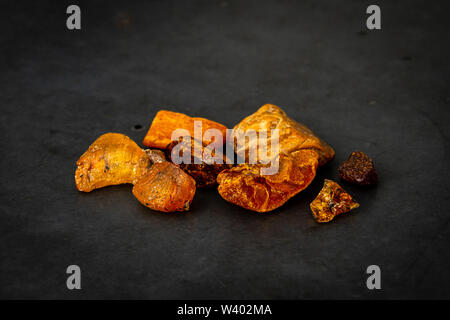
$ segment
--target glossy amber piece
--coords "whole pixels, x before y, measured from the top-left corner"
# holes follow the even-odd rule
[[[277,173],[273,175],[262,175],[261,172],[262,165],[241,164],[231,169],[222,171],[217,178],[219,185],[218,190],[220,194],[225,200],[247,209],[259,212],[265,212],[273,210],[281,206],[289,199],[307,187],[315,177],[316,170],[318,166],[318,160],[317,153],[312,150],[300,150],[294,152],[289,155],[280,154],[279,163],[279,169]]]
[[[195,179],[197,187],[201,188],[206,187],[211,187],[216,185],[217,175],[222,171],[231,167],[231,165],[227,163],[227,159],[222,153],[215,149],[211,149],[211,152],[205,152],[207,147],[205,143],[200,142],[191,137],[183,137],[176,141],[171,142],[166,150],[168,159],[172,160],[172,151],[174,151],[175,155],[181,158],[186,154],[188,163],[183,162],[178,164],[179,167]],[[221,163],[215,161],[216,159],[221,161]],[[198,154],[196,154],[196,150],[198,150]]]
[[[334,150],[324,142],[314,135],[312,131],[305,126],[296,122],[287,116],[285,112],[275,105],[268,104],[263,106],[255,113],[245,118],[232,129],[235,137],[239,132],[244,133],[253,130],[259,134],[265,133],[267,138],[267,145],[270,145],[271,135],[271,130],[278,129],[279,135],[279,171],[273,175],[261,175],[262,164],[249,164],[248,157],[245,164],[238,165],[232,169],[223,171],[217,178],[219,192],[224,199],[247,209],[259,212],[265,212],[273,210],[281,206],[289,199],[307,187],[315,177],[317,167],[333,159],[334,155]],[[257,149],[258,140],[253,139],[235,141],[235,149],[238,154],[248,154],[251,148]]]
[[[334,217],[338,215],[359,207],[359,204],[353,200],[351,196],[341,187],[335,182],[331,180],[325,179],[324,185],[316,198],[311,202],[310,207],[312,211],[314,217],[317,222],[322,223],[331,221]]]
[[[155,163],[145,175],[140,178],[134,186],[132,192],[139,202],[153,210],[161,211],[165,212],[182,211],[188,210],[191,202],[195,194],[196,186],[194,179],[172,163],[167,162]]]
[[[316,151],[319,157],[319,165],[323,165],[334,158],[335,152],[330,146],[319,138],[308,128],[304,125],[299,123],[288,117],[282,109],[272,104],[266,104],[259,109],[253,114],[245,118],[233,128],[234,132],[240,131],[245,132],[248,130],[254,130],[258,132],[266,131],[268,139],[270,139],[272,129],[279,129],[279,143],[280,153],[289,154],[294,151],[305,149],[310,149]],[[250,145],[255,141],[247,141],[241,144],[236,143],[236,152],[239,153],[241,149],[248,150]]]
[[[75,181],[77,189],[84,192],[89,192],[95,189],[107,186],[128,183],[135,183],[150,167],[153,163],[150,157],[133,141],[128,137],[122,134],[116,133],[106,133],[93,142],[88,149],[77,161],[77,168],[75,174]]]
[[[202,125],[202,138],[205,131],[209,129],[217,129],[222,133],[223,139],[222,141],[214,141],[217,145],[222,145],[226,138],[226,127],[219,123],[207,119],[195,117],[191,117],[181,113],[173,112],[164,110],[160,110],[156,115],[149,130],[144,138],[143,143],[146,146],[155,148],[164,149],[172,142],[172,133],[177,129],[184,129],[188,130],[191,136],[194,137],[194,121],[201,121]],[[207,139],[203,141],[207,144],[209,144],[213,141]]]

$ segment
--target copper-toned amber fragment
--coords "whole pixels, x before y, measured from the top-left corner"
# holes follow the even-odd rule
[[[325,179],[324,185],[316,198],[311,202],[310,207],[313,213],[313,217],[314,217],[316,221],[322,223],[331,221],[336,215],[347,212],[351,210],[359,207],[359,204],[353,200],[351,196],[334,181]]]
[[[188,210],[191,202],[195,194],[196,186],[194,179],[172,163],[166,161],[161,163],[154,164],[146,174],[140,178],[134,186],[132,191],[135,197],[144,205],[154,210],[166,212],[181,211]]]
[[[279,163],[279,169],[277,173],[273,175],[265,175],[261,174],[261,169],[264,165],[241,164],[231,169],[222,171],[217,178],[219,185],[218,190],[221,196],[226,200],[232,203],[247,209],[259,212],[265,212],[273,210],[281,206],[289,199],[307,187],[314,178],[318,164],[317,152],[310,150],[298,150],[289,155],[280,154]]]
[[[108,133],[101,136],[91,144],[87,151],[78,159],[75,175],[75,180],[76,186],[79,191],[89,192],[95,189],[107,186],[128,183],[135,183],[149,168],[152,164],[152,161],[146,153],[133,141],[125,135],[116,133]]]
[[[282,109],[272,104],[266,104],[253,114],[245,118],[233,128],[233,133],[238,131],[245,132],[252,129],[258,132],[267,132],[268,139],[270,139],[272,129],[279,129],[279,143],[280,153],[288,154],[301,149],[310,149],[316,151],[319,156],[319,165],[323,165],[334,158],[335,152],[330,146],[319,138],[308,128],[304,125],[299,123],[288,117]],[[238,154],[241,148],[248,150],[254,141],[247,141],[243,144],[236,143],[236,151]]]
[[[172,150],[175,154],[181,160],[185,154],[188,161],[179,163],[179,167],[195,179],[198,188],[216,186],[216,179],[218,174],[225,169],[231,168],[231,164],[226,164],[227,160],[225,156],[220,152],[212,147],[210,150],[204,150],[209,147],[204,143],[198,141],[191,137],[180,137],[178,141],[174,141],[167,147],[166,152],[168,159],[172,160]]]
[[[305,126],[296,122],[290,118],[278,106],[268,104],[261,107],[258,111],[242,120],[233,130],[233,136],[252,130],[267,137],[267,145],[271,145],[271,130],[278,129],[279,137],[279,171],[273,175],[262,174],[261,169],[265,166],[260,163],[250,165],[247,157],[246,164],[240,164],[230,170],[226,170],[219,174],[217,180],[219,184],[218,191],[224,199],[247,209],[259,212],[265,212],[273,210],[281,206],[289,199],[307,187],[315,177],[317,167],[333,159],[334,155],[334,150],[324,142],[314,135],[312,131]],[[235,141],[237,154],[250,154],[251,149],[258,149],[258,139],[251,139],[241,140]]]
[[[201,133],[203,138],[204,132],[209,129],[216,129],[220,131],[224,140],[226,137],[226,127],[219,123],[207,119],[201,118],[191,117],[181,113],[173,112],[164,110],[160,110],[156,115],[149,130],[144,138],[143,143],[145,146],[163,149],[167,147],[172,140],[172,133],[177,129],[186,129],[193,138],[194,136],[194,121],[201,121],[202,129]],[[211,144],[212,140],[204,139],[205,144]],[[223,145],[224,141],[213,141],[219,145]]]
[[[356,151],[357,152],[352,152],[348,159],[341,164],[339,168],[339,174],[340,178],[350,183],[361,185],[370,185],[375,184],[378,180],[378,176],[371,158],[362,152]]]

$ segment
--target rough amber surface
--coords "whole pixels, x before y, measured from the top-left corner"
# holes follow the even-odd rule
[[[172,150],[174,150],[181,159],[185,153],[189,159],[189,163],[179,163],[178,166],[195,179],[197,187],[201,188],[206,187],[212,187],[216,185],[216,179],[218,174],[222,171],[231,167],[231,165],[226,163],[226,157],[217,150],[211,148],[211,152],[205,152],[206,144],[198,141],[191,137],[183,137],[178,140],[170,143],[166,150],[166,152],[168,159],[172,160]],[[215,158],[219,159],[220,157],[222,163],[216,163]],[[199,150],[199,154],[196,154],[196,149]]]
[[[140,178],[134,186],[132,191],[137,200],[150,209],[164,212],[183,211],[188,210],[196,190],[196,185],[194,179],[172,163],[166,161],[154,164],[147,173]]]
[[[359,207],[359,204],[353,200],[351,196],[341,187],[334,181],[325,179],[324,185],[316,198],[311,202],[310,207],[312,211],[314,219],[318,222],[323,223],[331,221],[334,217],[338,215]]]
[[[268,139],[270,139],[272,129],[279,129],[279,141],[280,153],[288,154],[301,149],[310,149],[316,151],[319,156],[319,165],[323,165],[334,158],[335,152],[329,145],[319,138],[308,128],[304,125],[299,123],[288,117],[284,111],[277,106],[270,104],[266,104],[259,109],[253,114],[245,118],[233,128],[233,132],[239,131],[244,132],[248,130],[254,130],[258,132],[266,131]],[[247,141],[242,144],[236,143],[236,151],[238,154],[243,147],[247,151],[250,145],[255,141]]]
[[[262,175],[261,172],[262,165],[239,164],[231,169],[222,171],[217,178],[219,185],[218,190],[221,196],[226,200],[237,205],[250,210],[260,212],[265,212],[273,210],[281,206],[289,199],[307,187],[315,177],[316,170],[318,166],[318,160],[317,153],[312,150],[299,150],[288,155],[280,154],[279,163],[279,169],[277,173],[273,175]]]
[[[361,185],[371,185],[376,184],[378,180],[378,176],[373,163],[372,159],[362,152],[356,151],[357,152],[352,152],[348,159],[342,163],[339,167],[339,175],[341,179],[350,183]]]
[[[184,129],[188,130],[191,136],[194,137],[194,121],[202,121],[202,138],[205,131],[209,129],[216,129],[220,131],[224,139],[226,138],[226,127],[219,123],[207,119],[195,117],[191,117],[181,113],[174,112],[163,110],[158,112],[153,120],[152,124],[143,141],[144,146],[162,149],[165,149],[171,142],[172,133],[177,129]],[[223,145],[224,140],[220,141],[213,141],[219,145]],[[207,145],[212,142],[211,140],[206,140],[204,141]]]
[[[265,166],[259,163],[255,164],[242,164],[228,170],[222,171],[216,179],[219,184],[218,191],[225,200],[250,210],[261,212],[271,211],[283,205],[287,200],[307,187],[315,177],[317,167],[333,159],[334,155],[334,150],[316,136],[310,129],[288,117],[285,112],[275,105],[266,104],[253,114],[245,118],[233,128],[233,137],[239,132],[255,131],[259,134],[265,133],[268,141],[266,145],[270,145],[271,129],[279,129],[279,171],[273,175],[261,175],[261,169]],[[256,140],[249,139],[235,142],[237,154],[248,154],[251,148],[258,148]]]
[[[79,191],[89,192],[95,189],[107,186],[128,183],[133,183],[149,169],[152,164],[151,158],[133,141],[125,135],[117,133],[106,133],[93,142],[88,149],[77,161],[77,168],[75,174],[75,180],[76,186]]]

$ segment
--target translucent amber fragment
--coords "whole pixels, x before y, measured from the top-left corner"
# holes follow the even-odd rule
[[[269,140],[270,138],[272,129],[279,129],[279,143],[280,153],[288,154],[301,149],[310,149],[316,151],[319,156],[319,165],[322,165],[333,159],[335,154],[334,150],[327,144],[316,136],[310,129],[288,117],[282,109],[272,104],[266,104],[253,114],[245,118],[233,128],[233,132],[245,132],[249,130],[254,130],[257,132],[266,132]],[[256,142],[248,140],[243,143],[236,143],[236,152],[239,153],[241,149],[248,150],[251,145]]]
[[[75,175],[75,181],[77,189],[84,192],[89,192],[95,189],[107,186],[128,183],[134,183],[149,169],[153,162],[149,156],[133,141],[125,135],[116,133],[108,133],[101,136],[91,144],[87,151],[78,159]]]
[[[287,116],[285,112],[275,105],[266,104],[253,114],[245,118],[233,128],[233,134],[235,138],[250,131],[256,131],[258,138],[236,139],[235,144],[235,149],[238,154],[250,155],[252,149],[258,150],[261,137],[265,137],[267,141],[266,145],[271,146],[272,130],[278,130],[279,140],[279,171],[273,175],[261,175],[261,169],[265,166],[260,163],[251,164],[247,155],[245,164],[238,165],[232,169],[223,171],[217,178],[219,192],[224,199],[240,206],[254,211],[263,212],[274,210],[282,205],[290,198],[307,187],[315,177],[317,167],[333,159],[334,151],[331,147],[314,135],[312,131],[305,126],[296,122]],[[261,160],[258,153],[258,161]]]
[[[165,149],[171,142],[172,133],[177,129],[186,129],[193,138],[194,136],[194,121],[201,121],[202,127],[201,133],[203,138],[204,132],[209,129],[216,129],[221,132],[223,139],[226,139],[226,127],[219,123],[207,119],[201,118],[191,117],[181,113],[174,112],[163,110],[158,112],[153,120],[152,124],[143,141],[144,146]],[[211,144],[212,140],[204,139],[205,144]],[[225,140],[220,141],[213,141],[219,145],[223,144]]]
[[[166,149],[167,156],[172,162],[172,151],[174,151],[175,155],[178,159],[182,159],[185,154],[188,161],[177,164],[179,167],[195,179],[197,187],[201,188],[206,187],[211,187],[216,185],[216,179],[218,174],[222,171],[231,167],[226,158],[221,152],[216,149],[205,150],[208,146],[204,143],[198,141],[191,137],[182,137],[177,141],[173,141]]]
[[[132,191],[137,200],[147,207],[154,210],[166,212],[181,211],[188,210],[191,202],[195,194],[196,186],[194,179],[172,163],[166,161],[161,163],[154,164],[147,173],[140,178],[134,186]]]
[[[289,199],[307,187],[311,182],[314,179],[318,165],[318,157],[316,152],[312,150],[300,150],[287,155],[281,154],[279,160],[279,169],[277,173],[273,175],[262,175],[261,172],[262,165],[241,164],[231,169],[222,171],[217,178],[219,185],[218,190],[221,196],[226,200],[232,203],[247,209],[259,212],[265,212],[273,210],[281,206]]]
[[[310,205],[314,217],[316,221],[322,223],[331,221],[336,215],[347,212],[351,210],[359,207],[359,204],[353,200],[351,196],[334,181],[325,179],[324,185],[322,189],[317,196]]]

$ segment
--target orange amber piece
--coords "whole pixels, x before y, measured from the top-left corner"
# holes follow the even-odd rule
[[[281,206],[289,199],[307,187],[315,177],[318,161],[317,152],[310,150],[300,150],[288,155],[281,154],[279,160],[279,169],[277,173],[273,175],[262,175],[261,172],[262,165],[241,164],[231,169],[222,171],[217,178],[219,185],[218,190],[221,196],[226,200],[232,203],[247,209],[259,212],[265,212],[273,210]]]
[[[166,212],[181,211],[188,210],[191,202],[195,194],[196,186],[194,179],[172,163],[167,162],[155,163],[145,175],[141,177],[134,186],[132,191],[137,200],[147,207],[154,210]]]
[[[268,139],[270,139],[272,129],[279,129],[279,145],[280,153],[288,154],[294,151],[305,149],[311,149],[317,152],[319,156],[319,165],[323,165],[334,158],[335,152],[329,145],[319,138],[308,128],[304,125],[297,122],[290,118],[282,109],[275,105],[270,104],[266,104],[259,109],[253,114],[245,118],[233,128],[233,132],[245,132],[249,130],[254,130],[257,132],[267,132]],[[236,151],[238,154],[243,147],[247,151],[256,141],[247,141],[241,144],[236,143]]]
[[[167,147],[172,140],[172,133],[177,129],[185,129],[190,133],[191,137],[194,137],[194,121],[201,121],[202,127],[202,138],[205,131],[209,129],[217,129],[222,133],[223,141],[214,141],[217,145],[222,145],[226,138],[226,127],[219,123],[207,119],[196,117],[191,117],[181,113],[173,112],[164,110],[160,110],[156,115],[149,130],[144,138],[143,143],[145,146],[163,149]],[[209,144],[213,141],[207,139],[202,142]]]
[[[316,221],[322,223],[331,221],[336,215],[347,212],[351,210],[359,207],[359,204],[353,200],[351,196],[341,187],[335,182],[331,180],[325,179],[324,185],[316,198],[311,202],[310,207],[313,213],[313,217],[314,217]]]
[[[271,130],[278,129],[279,139],[279,165],[278,172],[273,175],[261,175],[261,170],[264,166],[258,158],[259,163],[249,164],[247,155],[246,164],[239,165],[229,170],[222,171],[216,180],[219,184],[218,191],[224,199],[235,204],[253,211],[264,212],[273,210],[281,206],[289,199],[307,187],[315,177],[317,167],[333,159],[334,151],[331,147],[317,137],[310,129],[288,117],[285,112],[275,105],[266,104],[253,114],[245,118],[233,128],[233,136],[238,137],[240,133],[244,133],[250,130],[257,132],[259,137],[267,137],[267,145],[271,145]],[[258,150],[258,139],[239,139],[235,141],[235,149],[238,154],[249,155],[251,150]]]
[[[77,189],[84,192],[89,192],[95,189],[107,186],[128,183],[135,183],[139,177],[145,173],[153,163],[151,159],[135,142],[125,135],[116,133],[106,133],[93,142],[88,149],[77,161],[77,168],[75,174],[75,181]]]

